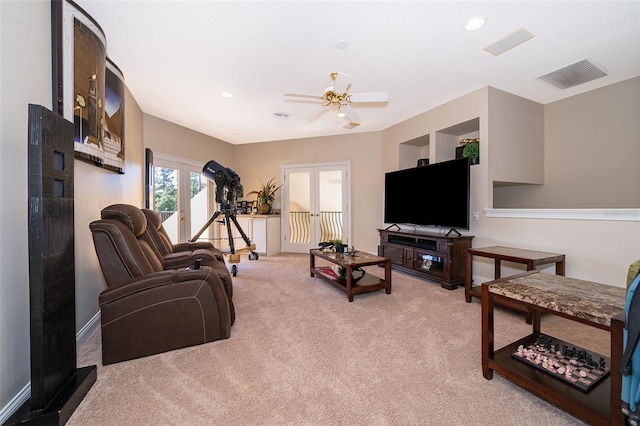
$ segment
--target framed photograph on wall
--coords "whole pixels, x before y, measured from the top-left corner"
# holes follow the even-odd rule
[[[57,108],[57,112],[74,124],[75,156],[91,162],[95,165],[124,174],[124,85],[122,72],[118,68],[107,56],[105,34],[97,22],[75,3],[69,0],[54,1],[52,3],[52,29],[54,104]]]

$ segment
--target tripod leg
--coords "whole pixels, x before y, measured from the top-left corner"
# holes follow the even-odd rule
[[[231,254],[235,254],[235,248],[233,234],[232,236],[231,224],[229,220],[231,214],[227,211],[225,211],[225,215],[224,220],[227,230],[227,233],[230,251]]]
[[[215,220],[219,215],[221,213],[218,211],[213,214],[205,224],[189,241],[190,243],[193,242],[197,241],[197,240],[201,235]]]
[[[235,215],[231,215],[230,218],[233,222],[240,233],[247,246],[247,247],[251,246],[251,242],[250,240],[242,229],[237,220]]]

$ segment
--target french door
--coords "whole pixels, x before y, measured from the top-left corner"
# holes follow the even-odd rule
[[[283,237],[282,252],[307,253],[310,248],[317,248],[319,242],[341,239],[344,244],[350,244],[351,234],[350,229],[349,186],[349,162],[337,162],[335,163],[324,163],[293,165],[287,165],[283,166],[284,185],[282,206],[281,210]]]
[[[152,196],[153,203],[151,208],[159,214],[165,228],[173,243],[188,241],[206,223],[210,216],[211,196],[213,184],[202,174],[202,166],[189,160],[156,154],[154,158]],[[201,239],[209,239],[211,230],[202,234]]]

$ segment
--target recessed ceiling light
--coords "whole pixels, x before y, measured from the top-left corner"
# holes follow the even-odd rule
[[[488,20],[484,17],[480,16],[476,16],[476,17],[471,18],[467,23],[464,28],[467,31],[471,31],[476,30],[483,26],[487,21]]]
[[[340,40],[336,43],[335,47],[342,50],[347,48],[349,45],[349,43],[345,40]]]
[[[234,96],[229,92],[220,92],[220,95],[227,98],[231,98]]]

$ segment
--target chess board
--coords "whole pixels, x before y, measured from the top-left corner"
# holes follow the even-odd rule
[[[526,346],[521,345],[511,354],[512,358],[516,359],[532,366],[566,383],[587,393],[610,373],[610,360],[602,355],[540,333],[535,343]]]

